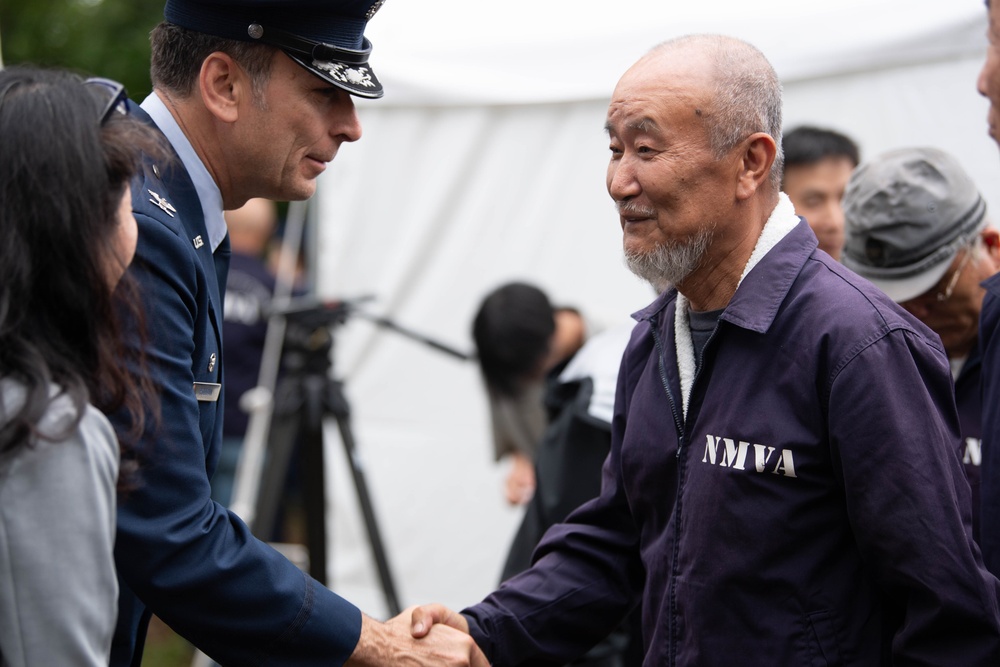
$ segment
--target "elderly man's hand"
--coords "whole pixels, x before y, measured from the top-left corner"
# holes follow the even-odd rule
[[[434,624],[442,624],[468,634],[469,630],[468,623],[464,616],[440,604],[429,604],[410,608],[403,612],[400,617],[405,616],[409,611],[411,618],[411,632],[414,638],[421,638],[427,635]]]
[[[362,631],[358,644],[346,665],[352,667],[396,666],[413,667],[489,667],[489,663],[479,648],[468,634],[468,627],[461,616],[439,605],[431,605],[423,608],[413,607],[383,623],[366,616],[362,616]],[[422,608],[435,610],[421,615],[424,625],[420,634],[411,631],[411,615]],[[450,618],[444,612],[461,619],[465,629],[458,629],[442,621],[436,623],[431,619]]]

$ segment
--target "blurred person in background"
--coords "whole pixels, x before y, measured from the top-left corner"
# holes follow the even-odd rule
[[[960,425],[962,459],[971,488],[974,537],[980,538],[980,489],[982,414],[981,379],[982,364],[978,343],[980,314],[985,293],[981,283],[1000,270],[1000,233],[988,224],[985,201],[955,157],[939,149],[918,147],[889,151],[855,169],[844,195],[846,234],[843,264],[869,280],[939,335],[950,361]]]
[[[482,301],[474,318],[472,330],[478,361],[488,396],[495,456],[498,461],[508,457],[512,464],[505,484],[505,496],[510,504],[525,504],[531,499],[535,488],[534,455],[548,423],[544,401],[547,378],[558,372],[583,344],[586,337],[586,324],[577,309],[553,307],[545,293],[536,286],[520,282],[512,282],[494,289]]]
[[[245,392],[257,387],[268,324],[266,310],[275,291],[275,276],[267,265],[267,251],[275,235],[278,219],[276,202],[261,198],[252,198],[240,208],[224,213],[229,235],[231,252],[229,274],[226,286],[223,320],[223,340],[226,351],[226,383],[230,399],[224,406],[222,447],[218,467],[212,479],[212,497],[220,504],[229,505],[237,465],[250,415],[241,407],[241,399]]]
[[[802,126],[787,132],[782,141],[782,148],[785,158],[782,189],[790,198],[797,213],[805,218],[816,235],[821,249],[839,261],[844,241],[844,215],[841,201],[851,172],[859,163],[860,155],[858,147],[852,139],[836,131],[808,126]]]

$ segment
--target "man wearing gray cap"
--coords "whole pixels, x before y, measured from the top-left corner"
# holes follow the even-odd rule
[[[314,193],[317,179],[343,143],[358,140],[362,133],[351,96],[379,98],[383,90],[367,61],[372,46],[362,33],[383,0],[166,0],[165,19],[151,34],[153,93],[139,105],[129,102],[128,111],[156,127],[173,150],[173,160],[145,162],[143,175],[132,185],[133,205],[140,232],[133,272],[141,285],[150,332],[145,345],[153,381],[160,389],[162,418],[138,440],[140,483],[119,505],[116,559],[120,582],[119,618],[110,660],[113,666],[140,665],[147,624],[153,612],[216,661],[228,665],[259,665],[422,664],[466,665],[482,659],[472,641],[456,632],[436,635],[429,643],[415,642],[402,622],[378,623],[307,575],[251,534],[244,522],[211,500],[210,478],[219,460],[223,409],[222,317],[229,253],[223,210],[237,209],[254,196],[282,201],[306,199]]]
[[[962,439],[961,454],[972,492],[972,514],[974,533],[979,540],[979,482],[980,478],[982,405],[980,381],[982,367],[978,341],[979,318],[985,292],[980,283],[1000,270],[1000,234],[987,224],[985,203],[975,185],[954,157],[936,148],[909,148],[888,152],[860,166],[852,176],[845,191],[846,245],[843,258],[844,264],[868,279],[940,336],[951,364]]]

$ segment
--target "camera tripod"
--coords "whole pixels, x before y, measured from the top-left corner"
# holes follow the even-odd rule
[[[396,615],[401,610],[363,469],[358,458],[350,422],[350,407],[343,391],[343,383],[333,377],[332,347],[333,343],[332,328],[345,321],[350,308],[346,303],[333,306],[321,305],[285,312],[286,328],[282,362],[284,372],[276,387],[268,450],[269,460],[262,473],[252,528],[258,538],[268,540],[275,528],[292,458],[297,452],[302,476],[302,497],[305,513],[306,543],[309,555],[309,575],[327,585],[327,552],[324,443],[323,433],[326,417],[335,419],[347,459],[385,599],[391,615]]]
[[[275,388],[273,414],[267,448],[270,462],[263,467],[251,525],[256,537],[267,540],[274,531],[293,454],[298,447],[302,478],[310,575],[325,585],[327,581],[324,450],[323,445],[323,426],[327,417],[334,417],[347,459],[385,599],[391,615],[397,615],[401,610],[362,466],[356,453],[354,436],[350,426],[350,408],[343,391],[343,382],[334,377],[332,356],[333,328],[344,323],[350,314],[358,315],[462,360],[468,360],[470,356],[401,326],[386,318],[367,315],[357,309],[357,303],[364,300],[327,302],[307,298],[288,301],[283,307],[272,312],[284,316],[285,326],[282,362],[284,373]]]

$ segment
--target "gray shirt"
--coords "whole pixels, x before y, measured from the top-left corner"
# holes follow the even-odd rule
[[[498,461],[507,455],[521,453],[533,460],[538,443],[544,433],[548,420],[544,402],[544,380],[529,383],[516,397],[510,397],[489,391],[489,402],[492,425],[495,457]]]
[[[19,447],[0,456],[0,664],[4,667],[35,667],[44,665],[107,666],[117,614],[117,584],[113,556],[119,447],[114,431],[103,414],[88,404],[83,419],[68,438],[57,442],[41,439],[29,447]],[[52,402],[40,425],[44,433],[64,432],[75,414],[71,401],[64,395]],[[10,380],[0,380],[3,405],[0,414],[23,402],[23,390]]]

